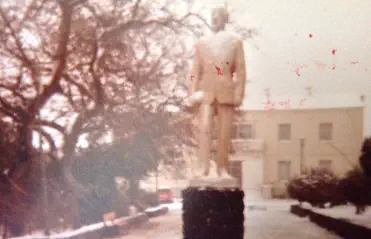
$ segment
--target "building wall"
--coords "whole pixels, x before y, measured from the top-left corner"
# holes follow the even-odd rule
[[[300,138],[305,138],[305,143],[303,149],[303,165],[306,167],[314,167],[319,166],[320,160],[331,160],[331,167],[336,174],[342,175],[352,168],[352,165],[357,164],[361,145],[363,140],[363,108],[349,108],[290,110],[249,111],[245,112],[236,120],[236,124],[251,124],[254,132],[253,137],[264,141],[264,149],[263,153],[264,167],[264,184],[278,183],[279,179],[278,170],[279,161],[286,161],[290,162],[290,176],[300,173],[301,164],[300,161]],[[332,123],[332,141],[319,141],[319,123]],[[278,125],[284,123],[291,124],[291,139],[287,141],[278,141]]]
[[[234,149],[230,156],[230,161],[242,161],[242,163],[230,163],[230,169],[233,176],[237,177],[242,184],[241,186],[245,191],[255,187],[256,183],[261,181],[260,178],[263,177],[263,184],[269,184],[280,187],[285,184],[279,178],[279,171],[278,166],[280,161],[286,161],[290,162],[290,171],[288,176],[293,176],[300,173],[300,138],[305,138],[305,145],[303,149],[303,155],[304,165],[309,168],[319,166],[320,160],[332,160],[331,167],[335,173],[341,176],[358,163],[358,159],[364,135],[363,107],[355,107],[351,108],[315,109],[262,110],[248,110],[244,112],[236,118],[235,124],[252,124],[252,138],[241,138],[233,139],[232,142]],[[190,172],[187,179],[176,181],[163,178],[159,179],[159,186],[173,188],[176,196],[180,197],[180,191],[187,186],[188,179],[193,176]],[[319,139],[319,123],[333,123],[332,135],[333,140],[329,142],[321,142]],[[285,123],[291,124],[291,140],[283,142],[278,141],[278,124]],[[189,172],[197,163],[196,150],[192,150],[183,156],[187,158]],[[241,175],[235,167],[240,167]],[[149,188],[154,188],[154,180]],[[263,161],[263,167],[261,167],[260,161]],[[218,145],[214,144],[214,151]]]

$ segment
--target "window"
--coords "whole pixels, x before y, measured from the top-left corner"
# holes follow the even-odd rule
[[[278,178],[281,182],[281,180],[286,181],[290,179],[291,162],[289,161],[279,161],[278,166]]]
[[[332,139],[332,132],[333,130],[332,123],[320,123],[319,128],[319,137],[320,141],[331,141]]]
[[[213,125],[215,126],[212,128],[212,135],[211,133],[212,140],[217,140],[218,136],[218,134],[217,125]]]
[[[278,135],[279,141],[290,140],[291,140],[291,125],[289,124],[279,124],[279,128],[278,131],[279,129]]]
[[[247,139],[252,139],[254,138],[254,134],[252,125],[250,124],[240,124],[242,125],[238,125],[238,129],[237,136],[238,138]]]
[[[322,168],[330,170],[332,169],[332,161],[330,160],[320,160],[319,163],[319,167]]]
[[[232,134],[232,138],[235,139],[251,139],[255,138],[255,134],[254,130],[253,125],[249,124],[235,124],[233,125]]]
[[[235,124],[233,124],[231,136],[232,139],[236,139],[237,137],[237,125]]]

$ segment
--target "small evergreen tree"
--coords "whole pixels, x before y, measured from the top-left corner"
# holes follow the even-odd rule
[[[367,177],[370,182],[371,180],[371,137],[369,137],[364,140],[361,151],[361,155],[359,159],[360,163],[361,166],[366,177]]]

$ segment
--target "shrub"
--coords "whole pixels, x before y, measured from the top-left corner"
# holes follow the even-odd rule
[[[307,170],[301,175],[295,177],[289,182],[287,190],[290,197],[297,200],[301,203],[306,202],[310,203],[313,207],[323,207],[327,203],[334,204],[338,204],[342,201],[339,194],[336,189],[337,187],[338,179],[334,173],[329,170],[321,168],[312,168],[314,169]]]
[[[361,153],[362,153],[359,159],[359,161],[364,173],[370,182],[371,180],[371,137],[365,139],[362,146]]]
[[[365,210],[367,205],[370,205],[371,201],[370,185],[367,180],[361,169],[357,167],[347,173],[345,177],[340,180],[338,186],[338,190],[345,198],[349,203],[353,204],[356,208],[356,214],[362,214]]]
[[[142,202],[148,206],[153,207],[158,205],[158,197],[156,192],[150,192],[143,189],[140,189],[140,198]]]

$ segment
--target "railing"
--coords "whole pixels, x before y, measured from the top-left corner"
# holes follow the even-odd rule
[[[250,152],[262,153],[264,150],[264,140],[258,139],[233,139],[230,146],[230,153],[252,153]],[[218,146],[217,144],[217,140],[213,140],[212,149],[215,152]]]

